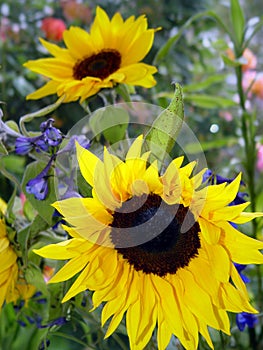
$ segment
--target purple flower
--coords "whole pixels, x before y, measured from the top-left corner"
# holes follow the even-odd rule
[[[39,200],[44,200],[46,197],[48,193],[48,177],[49,177],[48,173],[52,164],[54,157],[51,157],[46,167],[34,178],[28,181],[26,185],[26,190],[29,194],[33,194],[36,199]]]
[[[32,151],[35,148],[38,152],[41,151],[47,152],[49,147],[49,146],[45,141],[43,135],[39,135],[41,136],[33,137],[26,137],[22,136],[17,138],[15,142],[15,149],[16,153],[21,155],[25,155]]]
[[[44,139],[46,143],[50,146],[54,147],[60,145],[63,139],[63,136],[60,130],[54,127],[53,128],[54,119],[50,118],[45,122],[41,123],[40,128],[40,129],[43,133]]]
[[[15,150],[17,154],[24,155],[28,154],[33,148],[34,147],[34,143],[31,140],[31,138],[25,137],[22,136],[22,137],[17,138],[15,142]]]
[[[244,312],[240,313],[239,312],[236,316],[236,322],[238,327],[240,331],[244,331],[246,325],[250,328],[254,328],[254,327],[258,322],[258,318],[253,314],[248,313]]]
[[[39,328],[46,328],[54,326],[60,326],[64,325],[67,321],[66,317],[60,317],[58,318],[53,320],[44,325],[42,325],[42,324],[37,327]]]
[[[76,136],[78,135],[75,135],[71,136],[68,142],[65,147],[58,152],[58,154],[69,152],[72,152],[72,150],[75,150],[75,141],[77,141],[83,148],[88,149],[90,146],[90,141],[86,136],[82,135]]]
[[[43,135],[40,136],[38,140],[34,143],[35,148],[38,153],[42,151],[44,152],[48,152],[49,148],[49,146],[45,139]]]
[[[25,321],[19,320],[17,321],[20,326],[25,327],[28,325],[24,322]]]
[[[39,346],[38,350],[45,350],[50,344],[50,340],[48,339],[44,339],[46,340],[43,340]]]
[[[61,132],[56,128],[52,126],[54,119],[50,118],[45,122],[41,123],[40,128],[42,134],[38,136],[34,137],[30,137],[20,136],[16,139],[15,145],[15,149],[16,153],[22,155],[26,155],[34,149],[38,152],[42,151],[47,152],[50,146],[55,147],[59,145],[63,141],[63,136]]]
[[[249,283],[250,281],[250,280],[247,276],[242,273],[242,271],[248,266],[243,264],[234,263],[235,266],[240,276],[244,283]]]
[[[48,193],[48,177],[46,176],[37,176],[36,178],[29,180],[26,186],[26,190],[29,194],[33,194],[36,199],[40,200],[44,200],[46,197]]]

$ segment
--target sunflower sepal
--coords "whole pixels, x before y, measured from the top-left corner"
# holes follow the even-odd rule
[[[183,90],[179,83],[176,82],[174,95],[168,107],[157,116],[150,129],[145,136],[144,147],[149,150],[150,150],[152,154],[151,159],[157,159],[159,162],[159,166],[163,166],[164,161],[170,153],[175,144],[177,137],[181,130],[183,124],[184,116]]]

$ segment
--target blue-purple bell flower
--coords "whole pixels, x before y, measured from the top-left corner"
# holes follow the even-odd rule
[[[63,136],[60,130],[54,127],[53,128],[54,119],[50,118],[45,122],[41,123],[40,128],[41,132],[42,132],[39,136],[31,137],[19,136],[16,140],[15,145],[15,149],[16,153],[21,155],[25,155],[29,153],[35,149],[38,153],[39,152],[43,151],[48,153],[49,147],[55,147],[60,145],[63,139]]]
[[[50,343],[50,340],[48,339],[44,339],[46,340],[43,340],[39,346],[38,350],[45,350],[48,346],[49,348]]]
[[[248,328],[254,328],[257,323],[258,323],[258,319],[256,316],[256,315],[244,312],[243,312],[236,314],[236,323],[240,331],[244,331],[244,330],[247,324]]]
[[[43,136],[46,143],[50,146],[55,147],[61,144],[62,140],[63,140],[63,136],[60,130],[54,127],[53,126],[54,120],[52,117],[45,122],[41,123],[40,128],[40,130],[43,132]]]
[[[49,147],[47,143],[43,140],[43,135],[39,135],[41,136],[31,137],[26,137],[22,136],[17,138],[15,142],[15,152],[20,155],[25,155],[29,153],[35,148],[37,152],[42,151],[47,152]]]
[[[60,317],[51,321],[46,324],[42,325],[44,324],[39,325],[38,328],[48,328],[54,326],[60,326],[64,325],[67,321],[66,317]]]
[[[242,273],[242,271],[248,266],[243,264],[234,263],[235,266],[240,276],[244,283],[249,283],[250,281],[250,280],[247,276]]]
[[[46,167],[34,178],[28,181],[26,185],[26,190],[29,194],[33,194],[36,199],[39,200],[44,200],[46,197],[48,193],[48,179],[49,175],[48,174],[54,158],[55,157],[51,157]]]

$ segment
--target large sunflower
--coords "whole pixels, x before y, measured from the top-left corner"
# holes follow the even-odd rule
[[[1,263],[0,268],[0,311],[4,303],[15,302],[19,299],[27,300],[32,296],[35,291],[35,287],[26,283],[24,279],[21,275],[17,262],[17,255],[11,245],[7,233],[6,226],[4,218],[1,218],[1,214],[3,214],[6,208],[6,204],[5,204],[0,197],[0,259]]]
[[[40,38],[41,44],[55,57],[49,58],[44,58],[26,62],[24,66],[37,73],[41,74],[50,79],[44,86],[27,96],[28,99],[38,99],[51,94],[56,94],[59,96],[65,94],[65,98],[64,102],[74,101],[81,98],[81,102],[88,97],[95,94],[103,88],[110,88],[119,83],[124,83],[130,85],[137,85],[149,88],[155,85],[156,83],[152,75],[158,70],[153,66],[140,62],[146,55],[152,47],[155,29],[147,29],[147,20],[144,15],[140,16],[136,20],[133,15],[124,21],[120,13],[116,13],[111,20],[101,8],[97,6],[96,13],[96,17],[89,33],[78,27],[71,27],[63,32],[63,37],[66,48],[61,48]]]
[[[86,289],[94,290],[93,297],[94,309],[105,302],[102,312],[102,325],[111,318],[106,336],[110,336],[117,328],[125,313],[127,332],[132,350],[144,349],[157,326],[158,349],[165,349],[173,333],[187,350],[197,349],[199,332],[213,349],[213,345],[207,327],[211,327],[229,334],[229,322],[227,311],[256,313],[257,311],[250,305],[247,290],[233,263],[247,264],[252,263],[263,263],[263,257],[259,250],[263,248],[263,243],[246,236],[233,227],[229,222],[241,224],[263,214],[243,212],[249,203],[228,207],[235,197],[239,189],[240,175],[230,184],[213,185],[200,189],[203,176],[203,171],[191,176],[195,162],[182,166],[183,157],[176,158],[170,163],[163,175],[159,175],[156,163],[148,164],[147,160],[149,153],[141,154],[143,140],[141,136],[133,142],[124,161],[104,150],[104,162],[77,144],[77,157],[82,175],[93,188],[92,198],[71,198],[56,202],[54,206],[64,217],[70,225],[64,227],[72,238],[57,244],[52,244],[34,251],[44,258],[69,260],[49,282],[55,283],[67,280],[77,274],[78,276],[64,297],[63,303]]]

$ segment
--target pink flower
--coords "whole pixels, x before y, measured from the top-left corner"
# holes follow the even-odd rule
[[[219,116],[223,118],[224,119],[229,122],[233,120],[233,118],[232,114],[228,111],[220,111],[219,114]]]
[[[91,22],[92,18],[92,13],[90,8],[86,5],[75,0],[63,0],[65,1],[61,1],[61,3],[63,10],[63,14],[65,18],[69,21],[79,20],[80,21],[84,23],[88,24]]]
[[[257,162],[256,166],[259,171],[262,172],[263,172],[263,145],[261,145],[258,147],[257,154]]]
[[[45,36],[48,40],[52,40],[57,42],[61,40],[62,40],[64,30],[66,29],[66,25],[62,19],[55,18],[51,17],[46,17],[48,18],[43,19],[41,26],[41,30],[44,32]]]

